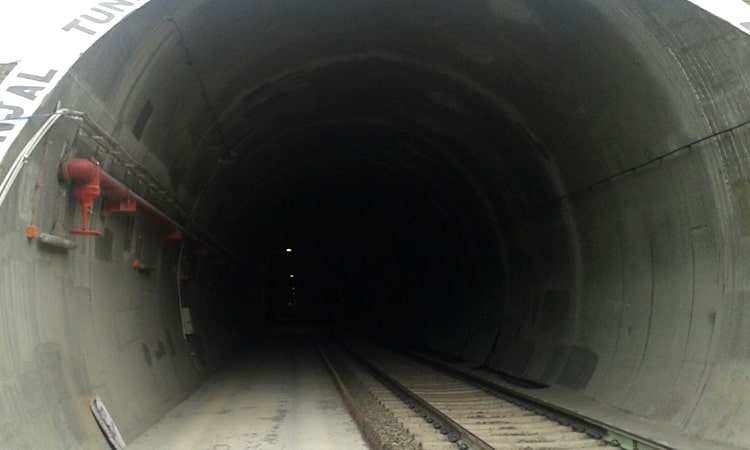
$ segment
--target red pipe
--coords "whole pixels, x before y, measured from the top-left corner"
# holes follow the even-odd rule
[[[75,184],[74,192],[82,207],[82,229],[70,231],[74,234],[91,235],[98,235],[102,233],[88,228],[88,221],[89,215],[92,210],[95,199],[103,192],[107,199],[115,203],[119,203],[119,206],[105,208],[105,210],[115,211],[120,210],[137,211],[142,213],[164,228],[165,236],[169,236],[170,239],[179,238],[174,232],[180,229],[177,223],[159,211],[145,200],[134,193],[126,186],[102,170],[98,162],[93,159],[74,159],[69,161],[62,166],[61,175],[62,180]]]

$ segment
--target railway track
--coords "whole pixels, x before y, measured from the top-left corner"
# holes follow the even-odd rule
[[[540,413],[525,407],[522,403],[462,380],[388,349],[370,344],[362,344],[343,350],[330,343],[319,347],[330,369],[340,384],[339,389],[345,392],[355,389],[363,390],[383,411],[355,412],[361,416],[365,415],[390,417],[392,422],[389,426],[400,428],[397,432],[409,436],[411,448],[446,450],[489,449],[507,450],[619,448],[617,443],[604,442],[601,431],[551,413]],[[407,448],[404,444],[394,445],[385,439],[374,436],[370,443],[373,448]],[[349,382],[343,382],[337,374],[346,372]],[[360,417],[360,425],[366,425],[368,420]],[[356,410],[358,405],[350,404],[348,408]]]

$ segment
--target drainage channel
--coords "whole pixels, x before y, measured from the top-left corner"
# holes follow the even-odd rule
[[[411,439],[410,446],[414,448],[447,450],[460,449],[506,449],[510,450],[620,448],[618,444],[604,440],[605,430],[597,427],[564,418],[549,411],[532,410],[519,401],[420,363],[413,359],[380,346],[363,343],[343,349],[330,343],[318,346],[342,392],[351,399],[353,392],[365,391],[383,410],[382,414],[392,419]],[[404,448],[388,445],[387,439],[376,437],[370,441],[371,448]],[[355,403],[347,402],[354,416],[373,415],[372,409],[362,414]],[[340,372],[345,372],[350,382],[344,382]],[[374,434],[373,430],[363,430],[365,435]],[[361,425],[368,420],[357,420]]]

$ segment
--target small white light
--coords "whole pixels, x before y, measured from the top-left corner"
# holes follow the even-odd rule
[[[286,248],[286,252],[289,253],[290,253],[294,250],[291,248]]]
[[[294,274],[290,274],[289,276],[290,278],[294,278]]]

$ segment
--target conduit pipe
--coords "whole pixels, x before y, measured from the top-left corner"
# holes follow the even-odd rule
[[[178,224],[110,175],[102,170],[98,162],[93,159],[73,159],[61,165],[60,180],[75,184],[74,193],[82,206],[82,229],[69,231],[73,234],[84,235],[101,235],[100,231],[88,229],[89,217],[96,199],[102,192],[106,198],[103,211],[104,215],[119,211],[139,212],[150,218],[162,228],[160,235],[160,243],[169,240],[177,240],[182,239],[181,228]]]

